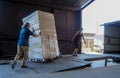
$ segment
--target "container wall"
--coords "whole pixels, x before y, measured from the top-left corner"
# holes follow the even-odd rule
[[[105,29],[104,33],[105,31],[105,35],[104,42],[105,40],[104,47],[104,53],[109,53],[116,54],[120,54],[120,23],[116,23],[116,22],[112,24],[105,24]]]
[[[70,41],[75,33],[80,26],[81,28],[81,16],[80,12],[74,11],[70,11],[64,10],[54,9],[55,22],[57,33],[59,45],[60,50],[62,53],[63,54],[72,54],[73,51],[75,47],[74,43],[70,43]],[[80,51],[78,52],[81,52],[81,48]]]

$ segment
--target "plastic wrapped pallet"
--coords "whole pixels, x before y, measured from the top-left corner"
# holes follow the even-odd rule
[[[38,37],[30,37],[30,38],[29,42],[30,46],[29,58],[36,61],[41,61],[41,60],[43,61],[49,59],[53,59],[60,56],[59,55],[58,45],[56,32],[54,18],[53,14],[41,11],[36,11],[34,12],[33,13],[29,15],[24,18],[23,17],[23,21],[24,23],[28,22],[32,25],[31,28],[34,27],[36,31],[36,32],[38,35],[40,31],[41,33],[42,34]]]

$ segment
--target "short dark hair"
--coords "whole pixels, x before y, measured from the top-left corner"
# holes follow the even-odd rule
[[[83,28],[80,28],[80,31],[83,31]]]
[[[28,24],[29,25],[31,24],[28,22],[26,22],[23,27],[27,28]]]
[[[79,28],[78,31],[83,31],[83,28]]]

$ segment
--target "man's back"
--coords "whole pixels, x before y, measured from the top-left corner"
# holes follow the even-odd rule
[[[29,46],[29,36],[34,34],[28,29],[23,27],[20,32],[19,40],[18,41],[18,45],[23,46]]]

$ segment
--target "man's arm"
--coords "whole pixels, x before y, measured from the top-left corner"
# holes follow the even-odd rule
[[[72,41],[73,41],[79,32],[80,31],[77,31],[72,38],[71,42]]]
[[[38,37],[39,35],[40,34],[33,33],[33,34],[34,37]]]
[[[41,34],[36,34],[35,31],[34,27],[32,29],[34,38],[35,37],[37,37]]]
[[[85,45],[86,45],[86,43],[83,33],[81,33],[82,35],[83,40]]]

